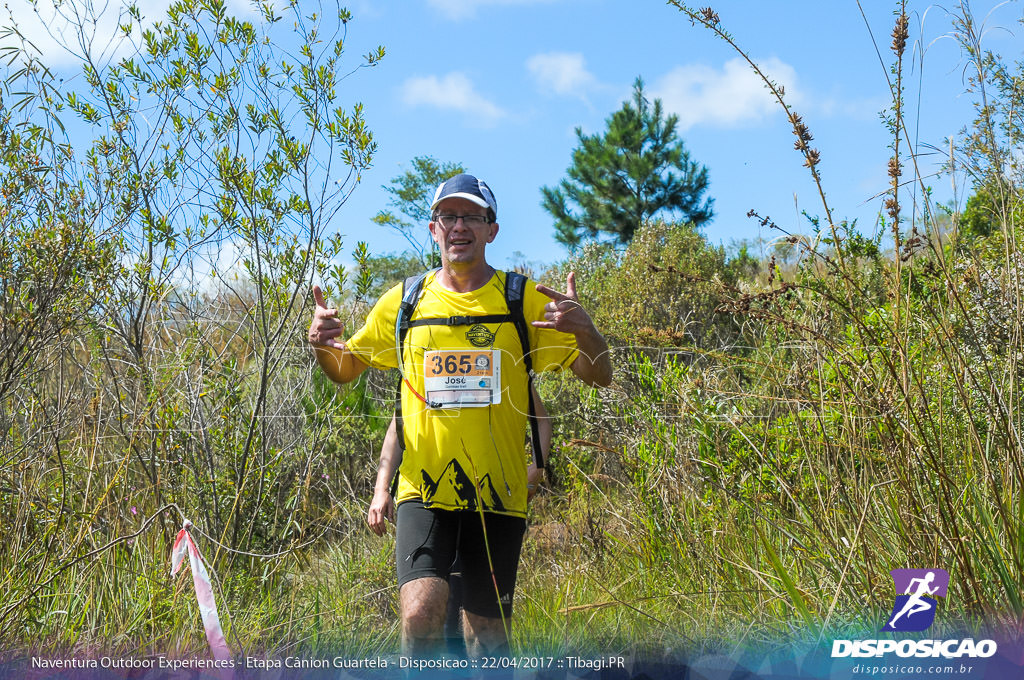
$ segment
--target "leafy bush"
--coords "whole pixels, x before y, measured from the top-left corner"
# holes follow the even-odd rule
[[[739,338],[739,328],[727,315],[719,314],[717,308],[724,299],[726,289],[736,286],[738,268],[749,266],[744,259],[742,266],[727,260],[724,247],[711,246],[695,226],[685,223],[671,223],[658,220],[646,222],[637,230],[631,243],[621,251],[608,244],[590,244],[546,275],[545,280],[555,288],[564,287],[565,275],[571,271],[576,271],[581,302],[590,313],[598,327],[616,345],[684,345],[707,349],[731,346]]]

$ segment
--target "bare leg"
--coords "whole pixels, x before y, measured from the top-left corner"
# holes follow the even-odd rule
[[[444,579],[433,577],[425,577],[408,582],[402,586],[400,591],[402,622],[402,653],[407,656],[424,658],[438,656],[443,649],[443,630],[447,607],[448,585]]]
[[[467,653],[470,658],[478,658],[486,655],[500,656],[507,655],[509,650],[506,632],[506,626],[511,627],[511,618],[506,618],[504,624],[501,618],[482,617],[463,610],[463,619]]]

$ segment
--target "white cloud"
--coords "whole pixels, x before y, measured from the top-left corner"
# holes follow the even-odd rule
[[[113,0],[108,3],[65,2],[56,3],[52,0],[40,0],[35,8],[28,0],[16,0],[8,3],[0,11],[0,25],[15,25],[22,34],[38,51],[38,56],[48,67],[56,69],[80,64],[82,60],[76,54],[82,51],[81,42],[87,42],[95,60],[100,61],[124,57],[135,49],[132,41],[138,41],[140,33],[136,31],[131,40],[126,39],[118,24],[128,23],[126,3]],[[147,28],[157,21],[165,20],[171,0],[137,0],[136,4],[143,18],[143,27]],[[226,0],[228,13],[243,17],[253,14],[254,10],[247,0]],[[19,42],[12,37],[6,37],[0,44],[4,46],[19,46]]]
[[[427,0],[428,5],[437,10],[448,19],[457,20],[470,18],[475,16],[477,9],[482,7],[503,6],[523,6],[555,1],[553,0]]]
[[[667,110],[678,115],[681,131],[700,124],[708,124],[718,127],[736,127],[760,123],[769,116],[782,110],[761,79],[742,58],[735,58],[725,63],[720,70],[704,65],[688,65],[675,68],[657,81],[651,91],[651,98],[660,98]],[[795,69],[775,57],[759,62],[759,66],[777,83],[785,87],[787,104],[799,105],[803,99],[799,89]]]
[[[91,43],[94,54],[99,60],[112,57],[127,49],[128,45],[118,30],[118,21],[127,21],[121,17],[123,9],[114,3],[104,8],[80,3],[62,3],[58,10],[53,3],[42,0],[34,7],[26,0],[7,3],[0,16],[4,24],[13,23],[29,43],[38,49],[37,55],[49,68],[59,68],[79,63],[79,58],[73,53],[81,51],[80,43],[83,39]],[[153,12],[149,6],[156,3],[140,3],[140,9],[147,15],[164,12],[169,2],[160,2],[159,12]],[[18,41],[11,36],[3,40],[4,45],[18,45]],[[79,36],[78,26],[83,29]]]
[[[576,97],[585,99],[588,92],[600,86],[594,75],[586,69],[584,57],[579,53],[550,52],[531,56],[527,62],[527,67],[541,89],[559,95]]]
[[[407,79],[402,86],[402,99],[409,106],[423,106],[460,112],[472,117],[478,124],[485,125],[492,124],[506,115],[503,110],[476,91],[470,79],[462,72],[452,72],[440,78],[434,75]]]

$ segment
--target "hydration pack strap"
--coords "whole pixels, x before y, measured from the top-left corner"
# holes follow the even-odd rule
[[[539,425],[534,397],[534,375],[528,330],[523,309],[524,290],[527,279],[525,275],[515,272],[507,272],[505,286],[505,296],[507,305],[521,343],[524,366],[528,379],[528,418],[531,430],[531,446],[533,450],[535,463],[538,469],[544,469],[545,463],[541,447]]]

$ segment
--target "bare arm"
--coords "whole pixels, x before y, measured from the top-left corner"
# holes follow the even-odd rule
[[[612,366],[610,361],[609,348],[603,337],[594,326],[592,334],[577,334],[576,337],[579,354],[570,367],[576,376],[591,387],[608,387],[612,381]]]
[[[396,471],[400,465],[403,457],[403,452],[398,440],[396,420],[393,416],[388,429],[382,447],[374,491],[374,495],[368,511],[367,520],[369,527],[379,536],[384,534],[387,525],[386,521],[395,522],[395,508],[393,499],[390,492],[390,485]]]
[[[328,308],[320,286],[313,286],[315,305],[314,316],[309,329],[308,340],[318,363],[326,375],[337,384],[346,383],[356,379],[368,366],[348,350],[344,343],[339,341],[344,332],[343,324],[337,316],[339,311],[335,308]]]

